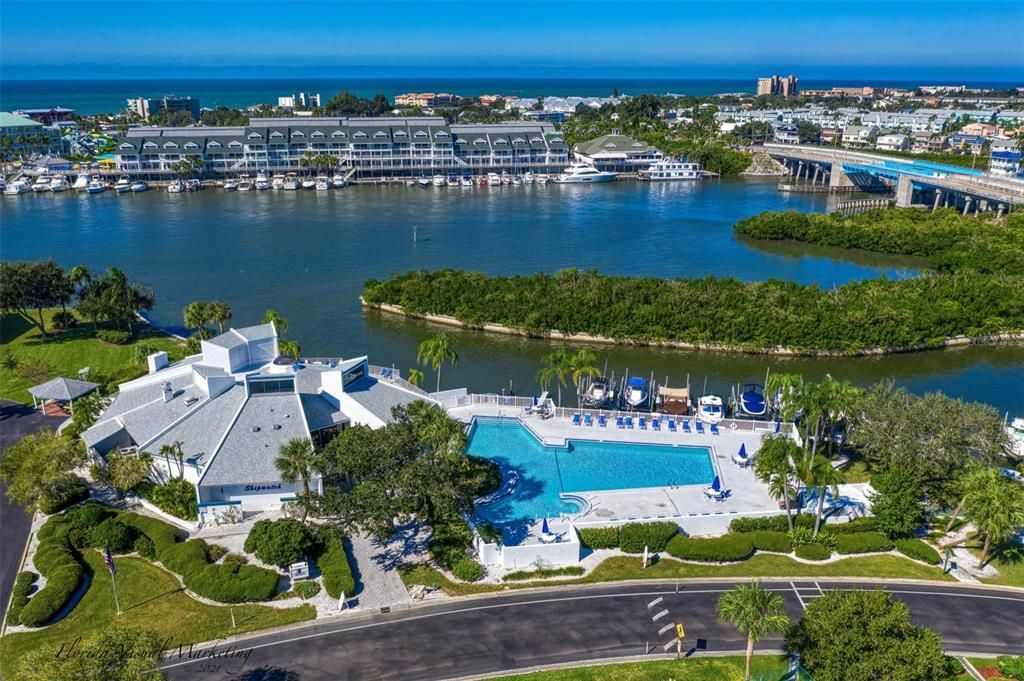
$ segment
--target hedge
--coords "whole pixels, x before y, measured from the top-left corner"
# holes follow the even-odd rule
[[[29,596],[37,579],[37,574],[30,571],[23,571],[18,573],[13,586],[10,607],[7,616],[7,621],[8,625],[16,625],[20,623],[20,614],[29,601]]]
[[[49,519],[38,534],[40,542],[33,558],[34,567],[47,579],[44,588],[31,598],[21,611],[19,618],[21,624],[32,627],[42,626],[55,617],[70,602],[82,579],[83,569],[76,552],[71,545],[68,536],[70,526],[65,516],[56,516]]]
[[[466,557],[455,562],[451,569],[452,574],[459,579],[466,582],[474,582],[482,578],[484,574],[483,567],[476,561],[468,557]]]
[[[941,562],[941,558],[936,549],[920,539],[914,538],[902,538],[895,541],[896,549],[902,554],[910,558],[931,564],[936,565]]]
[[[842,523],[830,523],[826,527],[835,534],[843,534],[865,532],[879,532],[877,521],[873,516],[864,516]]]
[[[98,548],[108,548],[112,553],[119,554],[129,552],[133,545],[137,531],[114,518],[108,518],[92,529],[89,534],[89,545]]]
[[[48,488],[39,501],[39,511],[45,515],[52,515],[66,508],[89,498],[89,489],[85,480],[78,476],[70,474],[61,478]]]
[[[837,535],[836,552],[843,555],[890,551],[893,547],[893,542],[883,535],[876,532],[854,532]]]
[[[782,532],[789,532],[789,527],[786,515],[772,515],[774,516],[750,517],[741,517],[733,519],[729,526],[729,533],[743,533],[763,531]],[[793,517],[795,527],[804,527],[813,528],[815,516],[804,513]]]
[[[261,520],[254,524],[245,540],[244,551],[255,554],[261,562],[278,566],[283,568],[300,560],[311,551],[315,543],[313,535],[307,526],[295,519],[284,518],[275,521]]]
[[[692,538],[681,535],[674,536],[668,543],[667,548],[668,553],[680,559],[705,562],[733,562],[745,560],[753,554],[754,548],[749,538],[744,534],[727,534],[720,537],[704,539]]]
[[[779,531],[755,531],[741,534],[749,540],[755,550],[782,553],[788,553],[792,551],[792,542],[788,533]]]
[[[579,530],[580,539],[583,546],[592,549],[604,549],[617,548],[619,545],[619,527],[610,527],[584,528]]]
[[[642,553],[646,545],[651,552],[659,552],[664,551],[669,541],[679,533],[679,527],[676,523],[669,521],[659,522],[631,523],[621,526],[619,530],[619,548],[623,551],[629,553]]]
[[[331,597],[337,599],[343,593],[351,596],[355,590],[355,582],[346,552],[343,546],[343,541],[340,536],[330,539],[327,543],[327,549],[315,560],[323,579],[324,588]]]
[[[807,560],[811,560],[818,561],[828,559],[832,553],[830,549],[820,544],[811,543],[798,545],[795,550],[795,555],[800,558]]]

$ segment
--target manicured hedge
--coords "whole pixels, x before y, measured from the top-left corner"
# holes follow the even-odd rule
[[[872,516],[863,516],[846,522],[838,523],[828,523],[827,529],[838,535],[843,534],[866,532],[877,532],[879,531],[876,519]]]
[[[323,577],[324,588],[331,597],[337,599],[341,594],[352,595],[355,589],[355,582],[349,562],[340,537],[336,537],[328,540],[326,550],[316,559],[316,563]]]
[[[45,515],[51,515],[89,498],[89,489],[85,480],[78,476],[69,474],[50,486],[40,500],[39,505],[39,511]]]
[[[29,571],[22,571],[17,574],[13,588],[10,606],[7,616],[7,622],[9,626],[20,624],[20,614],[29,601],[29,596],[38,577],[36,573]]]
[[[579,530],[580,539],[583,546],[592,549],[604,549],[617,548],[619,545],[619,527],[609,527],[583,528]]]
[[[71,545],[68,536],[70,526],[66,518],[62,516],[51,517],[38,534],[40,541],[36,552],[33,557],[33,564],[46,579],[45,587],[31,598],[21,611],[19,619],[22,624],[32,627],[42,626],[54,618],[70,601],[80,584],[84,572],[75,550]]]
[[[137,531],[114,518],[108,518],[92,529],[89,534],[89,545],[98,548],[108,547],[111,552],[117,554],[129,552],[132,548]]]
[[[854,532],[837,535],[836,552],[843,555],[890,551],[893,547],[893,542],[882,534],[875,532]]]
[[[902,538],[895,541],[896,549],[902,554],[910,558],[931,564],[936,565],[941,562],[941,558],[938,552],[932,546],[921,540],[916,538]]]
[[[750,517],[739,517],[732,520],[729,526],[729,533],[743,533],[760,531],[789,532],[789,527],[786,515],[774,515],[772,516]],[[794,526],[813,528],[815,516],[804,513],[794,517]]]
[[[798,545],[795,550],[795,555],[800,558],[807,560],[812,560],[817,561],[824,560],[830,557],[832,553],[830,549],[820,544],[811,543]]]
[[[619,530],[619,546],[622,551],[629,553],[642,553],[646,545],[651,552],[664,551],[668,542],[679,533],[679,527],[675,522],[664,521],[659,522],[631,523],[621,526]]]
[[[732,562],[745,560],[753,554],[754,548],[749,538],[744,534],[726,534],[721,537],[701,539],[677,535],[670,540],[667,547],[668,554],[681,559],[705,562]]]
[[[299,520],[284,518],[275,521],[261,520],[254,524],[245,541],[244,548],[246,552],[255,554],[260,561],[284,568],[300,560],[311,551],[315,543],[313,535],[309,528]]]
[[[792,542],[788,533],[779,531],[755,531],[751,532],[743,533],[743,536],[750,541],[755,550],[782,553],[789,553],[792,549]]]

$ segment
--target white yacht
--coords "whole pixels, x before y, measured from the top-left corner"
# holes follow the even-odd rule
[[[30,189],[34,192],[40,192],[49,191],[52,179],[46,175],[40,175],[32,185]]]
[[[269,177],[266,172],[262,171],[257,172],[254,184],[254,188],[261,191],[270,189],[272,185]]]
[[[295,173],[290,173],[283,179],[282,190],[292,191],[300,189],[300,181],[298,177]]]
[[[86,193],[94,194],[101,193],[105,191],[107,187],[100,179],[96,178],[89,182],[86,189]]]
[[[638,173],[639,179],[653,181],[688,180],[695,180],[701,177],[700,167],[698,163],[685,162],[674,160],[662,160],[653,164],[648,168]]]
[[[322,175],[317,177],[315,181],[315,189],[318,191],[326,191],[331,188],[331,184],[329,179],[326,175]]]
[[[137,180],[132,183],[130,188],[133,193],[139,193],[144,192],[148,190],[148,183],[141,180]]]
[[[342,188],[346,186],[346,181],[343,175],[339,173],[335,173],[331,179],[331,183],[334,188]]]
[[[525,184],[533,184],[535,180],[534,174],[530,171],[528,171],[523,174],[522,178]]]
[[[460,183],[458,178],[454,176],[448,176],[446,179],[446,186],[451,187],[459,187]]]
[[[617,173],[597,170],[597,168],[591,165],[583,164],[573,164],[555,178],[555,182],[564,184],[581,183],[600,183],[613,181],[617,178]]]
[[[498,173],[492,172],[488,172],[487,177],[488,185],[501,185],[501,177]]]
[[[471,178],[464,175],[460,180],[460,186],[463,188],[473,188],[474,184]]]
[[[627,409],[638,409],[642,407],[646,404],[648,397],[648,389],[646,380],[640,377],[631,377],[628,380],[622,394]]]
[[[432,184],[436,187],[440,187],[445,186],[446,182],[445,176],[441,175],[435,175],[432,179]]]
[[[518,186],[523,184],[523,179],[521,176],[517,175],[513,175],[511,179],[511,183]]]
[[[119,194],[122,193],[126,193],[131,191],[131,181],[125,176],[121,176],[116,182],[114,186],[115,192]]]
[[[425,188],[431,186],[431,180],[425,177],[421,177],[417,179],[417,184],[421,187]]]
[[[318,181],[314,178],[306,178],[302,180],[301,185],[302,189],[315,189]]]
[[[177,179],[168,184],[167,191],[170,193],[181,193],[185,191],[185,184],[181,179]]]
[[[271,190],[283,190],[284,186],[285,176],[281,174],[275,174],[271,179]]]
[[[77,191],[85,191],[92,180],[91,174],[87,172],[82,172],[77,176],[75,181],[71,187]]]
[[[253,188],[253,184],[251,179],[248,174],[241,174],[239,178],[237,185],[237,191],[251,191]]]
[[[724,417],[724,410],[721,396],[709,394],[701,397],[698,402],[697,414],[697,418],[704,422],[711,424],[716,424],[722,421]]]
[[[5,185],[4,195],[15,195],[25,193],[31,191],[31,186],[27,179],[19,179]]]
[[[68,187],[67,179],[62,175],[57,175],[50,181],[49,191],[57,193],[65,191]]]
[[[546,184],[549,180],[549,175],[541,173],[535,176],[535,181],[540,184]]]
[[[501,184],[506,185],[510,185],[512,181],[511,176],[504,170],[499,176]]]
[[[1004,424],[1004,430],[1009,441],[1004,445],[1007,455],[1019,459],[1024,459],[1024,417],[1016,417],[1010,421],[1007,414],[1007,421],[1009,422]]]
[[[238,185],[237,181],[230,179],[225,180],[222,186],[225,191],[235,191],[238,189]]]

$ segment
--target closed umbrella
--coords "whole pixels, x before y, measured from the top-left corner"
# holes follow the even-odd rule
[[[542,533],[545,534],[550,534],[549,526],[546,517],[543,519],[542,526]]]
[[[747,457],[746,451],[745,448],[745,443],[741,443],[741,446],[739,451],[738,456],[741,459],[746,459]]]
[[[717,492],[721,490],[721,485],[719,476],[716,475],[711,486],[711,489]]]

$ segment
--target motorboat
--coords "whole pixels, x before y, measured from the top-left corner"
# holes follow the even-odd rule
[[[488,179],[486,175],[479,175],[475,180],[478,186],[488,186]]]
[[[188,179],[185,184],[185,188],[187,192],[196,192],[201,191],[202,187],[201,181],[197,179]]]
[[[460,186],[460,181],[458,177],[452,176],[448,176],[445,182],[446,186],[451,187],[456,187]]]
[[[661,160],[638,172],[638,178],[642,180],[653,181],[692,180],[701,179],[700,164],[685,161],[671,160]]]
[[[405,185],[411,187],[415,186],[417,182],[413,179],[406,179],[405,181]]]
[[[31,191],[31,187],[27,179],[19,179],[5,185],[4,195],[17,195]]]
[[[511,176],[507,172],[503,171],[500,176],[500,181],[502,185],[510,185],[512,181]]]
[[[97,194],[106,191],[107,187],[105,183],[98,179],[94,179],[87,184],[86,192],[90,194]]]
[[[471,178],[465,176],[460,179],[460,186],[463,188],[471,188],[474,186]]]
[[[648,389],[646,380],[640,377],[631,377],[627,381],[622,397],[627,408],[634,409],[638,409],[644,406],[648,399]]]
[[[539,174],[535,176],[535,181],[540,184],[546,184],[549,180],[549,176],[546,174]]]
[[[148,183],[144,181],[139,180],[132,182],[130,189],[134,193],[139,193],[144,192],[148,190]]]
[[[250,177],[246,174],[242,174],[239,178],[237,185],[237,191],[251,191],[253,188],[253,183]]]
[[[658,410],[665,413],[673,415],[688,415],[692,408],[690,397],[689,388],[685,387],[677,388],[670,388],[666,386],[659,386],[657,400]]]
[[[1004,446],[1004,450],[1008,456],[1018,459],[1024,459],[1024,417],[1016,417],[1004,425],[1004,430],[1007,436],[1007,442]]]
[[[564,184],[587,183],[600,183],[613,181],[617,178],[617,173],[599,170],[594,166],[586,164],[573,164],[566,168],[564,172],[560,174],[555,178],[555,182]]]
[[[52,179],[46,175],[40,175],[32,185],[31,188],[32,192],[42,192],[49,191]]]
[[[501,185],[501,177],[498,173],[492,172],[487,173],[487,180],[489,185]]]
[[[266,172],[258,171],[253,186],[257,190],[262,191],[271,189],[272,184],[269,177]]]
[[[331,187],[330,179],[326,176],[318,176],[315,182],[315,189],[318,191],[328,191]]]
[[[335,173],[331,179],[331,183],[334,188],[342,188],[346,186],[346,181],[343,175],[339,173]]]
[[[78,175],[72,185],[72,188],[77,191],[85,191],[92,179],[91,173],[83,172]]]
[[[236,191],[238,188],[238,182],[234,180],[229,179],[225,180],[222,186],[225,191]]]
[[[271,190],[283,190],[284,186],[285,176],[281,174],[275,174],[271,179]]]
[[[421,187],[429,187],[431,184],[431,180],[425,177],[419,177],[416,182]]]
[[[609,380],[606,377],[602,376],[593,379],[587,388],[582,398],[583,404],[590,408],[601,408],[611,403],[614,399],[614,391]]]
[[[521,176],[517,175],[513,175],[511,179],[511,183],[518,186],[523,184],[523,180]]]
[[[432,179],[433,186],[438,187],[443,187],[446,183],[446,178],[442,175],[435,175]]]
[[[167,190],[170,193],[181,193],[185,191],[185,185],[183,181],[179,179],[174,180],[168,185]]]
[[[116,182],[114,186],[114,191],[117,193],[126,193],[131,191],[131,184],[130,180],[126,177],[122,176]]]
[[[317,185],[317,180],[314,178],[306,178],[301,181],[301,189],[315,189]]]
[[[761,417],[767,414],[768,405],[764,393],[764,385],[757,383],[748,383],[733,389],[733,409],[736,414],[745,417]]]
[[[712,424],[716,424],[722,421],[725,415],[722,398],[719,395],[707,394],[699,398],[696,415],[698,419],[706,423]]]
[[[285,190],[290,191],[298,190],[300,187],[300,181],[297,175],[293,173],[289,173],[284,179],[282,188]]]
[[[66,179],[63,175],[57,175],[50,181],[49,191],[57,193],[65,191],[68,187],[68,183]]]
[[[529,184],[533,184],[535,179],[533,173],[530,171],[525,172],[522,177],[524,183]]]

